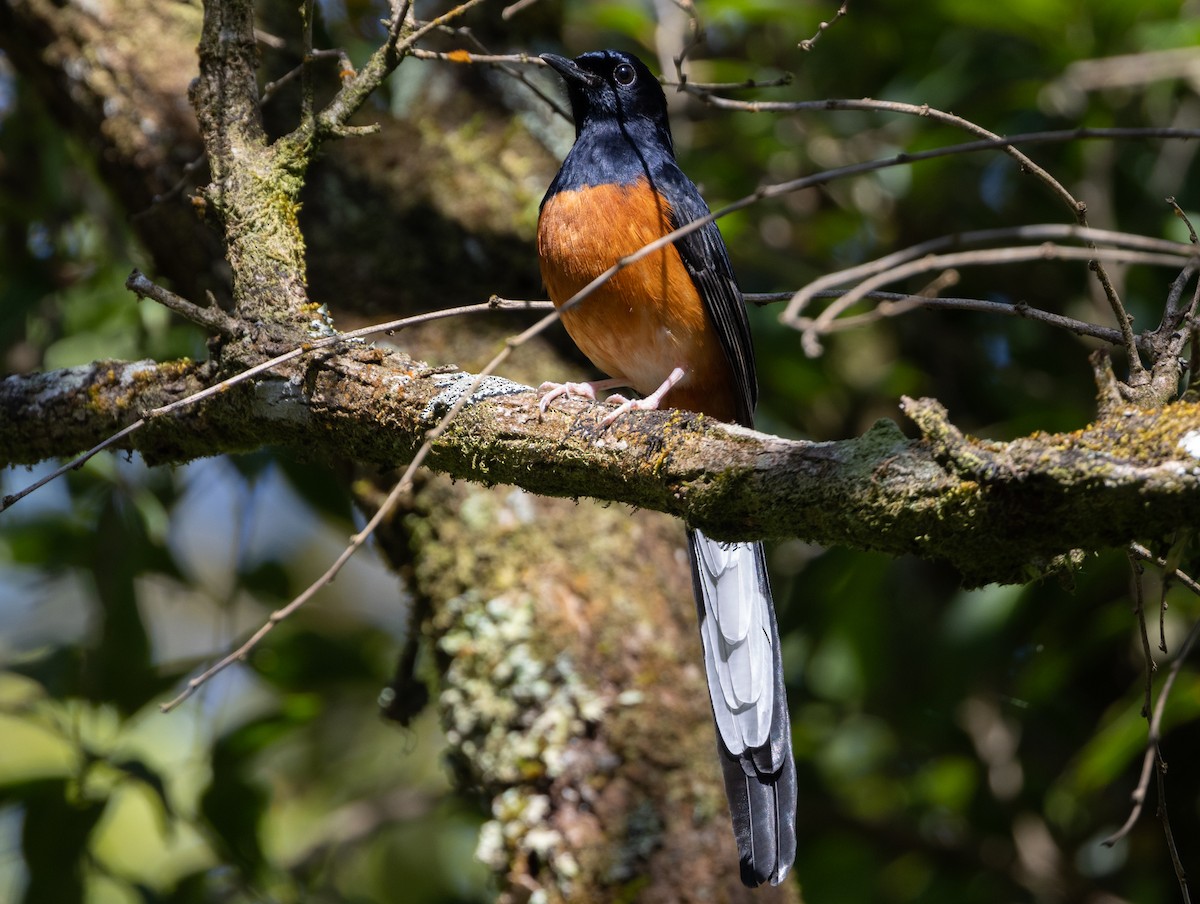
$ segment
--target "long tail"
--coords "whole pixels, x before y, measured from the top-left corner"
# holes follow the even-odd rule
[[[718,745],[736,841],[739,849],[742,881],[749,886],[782,882],[793,863],[796,849],[795,823],[797,800],[796,778],[777,624],[761,544],[722,543],[709,539],[699,531],[689,531],[689,547],[710,698],[717,727]]]

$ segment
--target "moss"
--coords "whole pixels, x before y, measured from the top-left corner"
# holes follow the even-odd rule
[[[482,832],[478,857],[498,872],[505,873],[512,862],[532,858],[555,875],[555,885],[563,888],[578,871],[578,864],[560,832],[549,824],[550,799],[541,791],[564,772],[571,743],[604,717],[606,706],[581,677],[568,654],[543,648],[548,638],[536,625],[534,600],[525,592],[514,590],[485,600],[475,593],[464,593],[448,600],[433,617],[439,652],[449,660],[438,704],[452,763],[469,784],[493,794],[492,821]]]

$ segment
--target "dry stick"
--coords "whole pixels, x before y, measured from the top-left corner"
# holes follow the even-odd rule
[[[1200,636],[1200,619],[1193,625],[1184,641],[1180,646],[1165,679],[1149,723],[1148,741],[1139,782],[1131,795],[1133,806],[1129,816],[1123,826],[1101,843],[1106,846],[1111,846],[1127,835],[1140,816],[1148,792],[1150,772],[1156,758],[1161,759],[1159,745],[1165,708],[1176,678]],[[1196,595],[1200,597],[1200,583],[1185,572],[1170,566],[1166,559],[1156,556],[1142,544],[1132,543],[1129,548],[1132,554],[1143,560],[1154,562],[1165,569],[1170,568],[1172,575]]]
[[[188,320],[205,327],[224,337],[234,337],[243,333],[244,327],[237,319],[226,313],[214,304],[208,307],[202,307],[154,283],[135,268],[125,282],[125,287],[141,298],[150,298]]]
[[[351,77],[356,74],[348,55],[343,49],[313,49],[309,45],[305,52],[303,61],[273,81],[268,83],[264,86],[259,99],[260,106],[264,106],[273,99],[280,89],[298,77],[311,69],[311,64],[319,60],[337,59],[341,67],[339,75],[343,78]]]
[[[1159,767],[1156,771],[1158,798],[1157,812],[1162,825],[1178,883],[1182,894],[1184,904],[1190,904],[1190,895],[1187,882],[1186,871],[1182,863],[1169,821],[1165,796],[1165,780],[1166,762],[1160,760]]]
[[[442,29],[454,36],[468,41],[476,47],[478,52],[474,53],[463,50],[441,53],[414,48],[411,52],[414,57],[421,59],[430,59],[434,58],[457,63],[483,63],[494,66],[506,75],[517,80],[561,118],[571,122],[570,110],[563,107],[560,100],[526,77],[525,73],[507,64],[514,63],[544,67],[548,66],[538,57],[531,57],[525,53],[509,55],[492,54],[489,50],[470,29],[464,27],[448,28]]]
[[[538,57],[525,52],[506,54],[467,51],[461,49],[443,52],[414,48],[411,54],[414,58],[430,61],[440,61],[459,64],[483,64],[500,66],[506,64],[526,65],[543,68],[549,67]],[[462,29],[454,29],[455,34],[462,34]]]
[[[1200,349],[1197,345],[1197,331],[1195,319],[1200,299],[1200,279],[1186,309],[1181,305],[1184,287],[1200,266],[1200,262],[1194,262],[1184,268],[1172,285],[1163,316],[1155,335],[1168,337],[1163,357],[1169,359],[1180,357],[1187,342],[1192,339],[1193,353],[1190,357],[1188,386],[1194,386],[1200,355]],[[1172,196],[1165,200],[1187,227],[1191,246],[1200,249],[1200,239],[1190,221]],[[1190,326],[1186,329],[1181,328],[1186,324]]]
[[[1118,248],[1109,249],[1064,247],[1050,243],[1044,243],[1038,246],[976,250],[928,256],[896,267],[860,283],[823,311],[802,330],[802,344],[806,354],[812,357],[819,355],[821,348],[818,336],[829,331],[830,324],[846,309],[870,292],[887,283],[900,280],[918,273],[969,265],[998,265],[1037,260],[1105,260],[1177,267],[1182,257]],[[1127,344],[1123,330],[1121,336],[1122,344]]]
[[[204,164],[207,158],[207,151],[202,151],[199,156],[183,165],[182,174],[173,186],[164,192],[154,195],[147,207],[130,215],[130,219],[139,220],[151,214],[158,205],[172,199],[183,192],[191,178],[192,174]]]
[[[1174,197],[1169,197],[1165,199],[1169,205],[1171,205],[1176,215],[1184,222],[1188,229],[1190,244],[1200,246],[1200,238],[1198,238],[1197,233],[1186,213],[1181,209]]]
[[[714,83],[704,83],[692,81],[685,76],[679,81],[660,80],[663,87],[674,87],[678,89],[685,83],[693,88],[704,91],[732,91],[783,87],[791,84],[795,78],[790,72],[776,78],[767,80],[746,79],[740,82]]]
[[[410,0],[393,0],[393,14],[388,23],[388,32],[385,41],[370,57],[359,72],[344,82],[343,86],[315,118],[313,131],[320,137],[349,135],[378,130],[378,126],[350,127],[346,123],[397,64],[421,38],[464,14],[484,0],[467,0],[444,14],[413,29],[401,41],[401,32],[407,21],[411,4]],[[304,123],[292,136],[308,125]]]
[[[863,296],[869,300],[879,300],[880,304],[873,310],[860,314],[840,317],[829,324],[824,331],[825,335],[850,330],[916,309],[966,311],[1000,315],[1026,319],[1070,332],[1076,335],[1090,337],[1115,346],[1121,346],[1122,336],[1117,329],[1093,324],[1035,308],[1024,302],[997,302],[966,298],[927,296],[899,293],[872,291]],[[804,331],[813,321],[802,317],[796,327]],[[840,293],[825,292],[817,297],[838,297]],[[1147,343],[1144,336],[1138,336],[1139,345]]]
[[[798,315],[825,289],[851,282],[889,270],[899,264],[948,248],[1002,241],[1038,241],[1072,239],[1104,245],[1167,253],[1181,252],[1188,246],[1170,240],[1153,238],[1134,234],[1068,224],[1033,224],[1024,226],[971,231],[940,236],[887,255],[883,257],[824,275],[809,283],[794,294],[795,303],[781,316]]]
[[[1114,317],[1122,334],[1130,377],[1128,382],[1132,385],[1138,385],[1148,380],[1148,372],[1144,366],[1138,353],[1132,327],[1133,317],[1126,312],[1106,271],[1098,259],[1088,260],[1088,269],[1095,274],[1102,287],[1105,296],[1108,301]]]
[[[804,51],[811,51],[823,33],[831,27],[848,13],[848,2],[843,2],[831,20],[820,22],[816,33],[810,38],[799,42],[798,48]]]
[[[1144,572],[1140,561],[1131,550],[1128,555],[1134,580],[1135,610],[1138,621],[1146,667],[1146,677],[1144,693],[1144,701],[1141,714],[1143,718],[1150,719],[1152,706],[1152,690],[1153,674],[1158,670],[1154,661],[1147,630],[1144,607],[1144,600],[1142,578]]]
[[[300,121],[309,124],[314,114],[314,88],[311,68],[309,64],[313,61],[313,18],[315,10],[314,0],[303,0],[300,7],[303,30],[302,36],[303,46],[301,68],[301,100]],[[260,106],[264,101],[260,97]]]
[[[1160,638],[1158,648],[1162,653],[1166,654],[1169,652],[1165,636],[1165,616],[1168,609],[1167,597],[1170,587],[1170,583],[1169,576],[1165,576],[1160,583],[1159,626]]]
[[[505,21],[538,1],[536,0],[517,0],[517,2],[513,3],[506,7],[501,12],[501,19]]]
[[[429,33],[440,28],[463,15],[473,7],[479,4],[483,0],[466,0],[453,9],[442,15],[425,23],[412,32],[402,41],[396,45],[396,52],[404,53],[414,46],[416,42]],[[409,4],[405,3],[406,10]]]
[[[507,69],[507,65],[519,65],[546,68],[546,64],[538,57],[525,52],[503,54],[490,52],[482,49],[478,51],[457,50],[447,51],[433,51],[415,47],[410,54],[415,58],[430,61],[434,60],[456,64],[481,64],[495,66],[508,74],[519,77],[517,73]],[[706,91],[726,91],[777,88],[791,84],[795,80],[791,73],[786,73],[778,77],[766,80],[747,79],[740,82],[706,83],[692,81],[685,76],[682,80],[695,89]],[[478,45],[478,40],[464,28],[452,29],[453,34],[469,38]],[[679,87],[681,82],[659,79],[663,87]]]

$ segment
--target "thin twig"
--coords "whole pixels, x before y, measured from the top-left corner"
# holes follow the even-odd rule
[[[314,86],[310,64],[314,59],[313,30],[313,22],[315,7],[314,0],[303,0],[301,6],[302,28],[302,39],[303,43],[301,65],[302,74],[301,83],[301,109],[300,118],[302,122],[309,123],[312,119],[314,111]]]
[[[1094,244],[1184,255],[1187,247],[1178,242],[1070,224],[1032,224],[1024,226],[972,231],[941,236],[903,249],[872,261],[821,276],[796,292],[792,302],[780,318],[786,323],[788,318],[797,317],[805,309],[812,298],[819,297],[823,290],[885,272],[900,264],[950,248],[1010,241],[1039,241],[1073,239]]]
[[[150,298],[190,321],[205,327],[220,335],[231,338],[241,335],[244,331],[243,325],[235,318],[229,315],[216,306],[201,307],[154,283],[138,270],[134,269],[125,282],[125,287],[140,298]]]
[[[434,59],[463,64],[485,64],[493,66],[505,74],[519,81],[540,100],[548,105],[554,113],[567,121],[571,121],[571,113],[556,98],[545,91],[522,71],[512,65],[533,66],[546,68],[546,64],[538,57],[532,57],[525,53],[513,54],[495,54],[490,52],[469,28],[444,29],[455,35],[469,41],[477,48],[477,52],[458,50],[441,53],[414,48],[410,51],[414,57],[427,60]]]
[[[1159,745],[1165,708],[1175,681],[1184,663],[1189,657],[1200,635],[1200,619],[1194,624],[1178,650],[1164,681],[1149,724],[1148,739],[1139,781],[1131,795],[1133,806],[1127,820],[1119,829],[1101,843],[1110,847],[1128,834],[1140,816],[1148,791],[1151,770],[1160,755]],[[1138,543],[1131,543],[1129,549],[1132,554],[1143,560],[1154,562],[1171,573],[1178,581],[1195,595],[1200,596],[1200,583],[1185,572],[1171,566],[1166,559],[1156,556],[1144,546]]]
[[[537,2],[537,0],[518,0],[501,10],[501,19],[505,21]]]
[[[1166,761],[1160,758],[1156,771],[1158,796],[1157,814],[1162,824],[1169,854],[1171,858],[1177,881],[1180,887],[1184,904],[1190,904],[1190,895],[1187,880],[1186,871],[1180,858],[1177,846],[1175,842],[1169,819],[1165,794],[1165,776],[1167,769]]]
[[[848,2],[843,2],[831,20],[820,22],[817,30],[811,38],[800,41],[798,45],[799,49],[806,52],[811,51],[821,36],[839,20],[847,15],[848,11]]]
[[[812,102],[740,102],[718,97],[698,89],[681,86],[683,90],[690,90],[706,102],[723,109],[742,109],[756,112],[809,110],[871,110],[929,117],[972,133],[995,139],[1000,137],[967,119],[928,106],[867,99],[857,100],[831,100]],[[1112,307],[1123,337],[1134,382],[1147,382],[1146,375],[1132,339],[1132,330],[1128,317],[1103,266],[1098,261],[1089,267],[1097,276]],[[1057,180],[1015,147],[1016,142],[1011,138],[1002,149],[1017,161],[1023,170],[1045,184],[1069,207],[1080,226],[1087,226],[1086,205],[1078,200]],[[1082,130],[1074,130],[1074,138],[1095,137],[1116,137],[1127,130]],[[1200,130],[1179,130],[1181,137],[1200,137]],[[787,311],[784,316],[795,316],[795,311]],[[1162,133],[1178,130],[1150,130]]]
[[[696,82],[685,78],[680,81],[675,81],[659,79],[664,88],[673,87],[680,91],[685,83],[692,88],[704,91],[731,91],[785,87],[794,81],[793,73],[785,73],[778,77],[766,80],[747,79],[741,82],[707,83]]]
[[[476,52],[460,49],[448,51],[434,51],[414,47],[410,54],[415,58],[430,61],[440,61],[461,64],[485,64],[498,66],[504,64],[522,65],[543,68],[549,68],[539,57],[523,52],[507,54]],[[468,34],[466,29],[454,29],[455,34]]]
[[[1176,266],[1180,260],[1174,256],[1119,248],[1105,249],[1062,246],[1047,242],[1037,246],[974,250],[937,255],[929,255],[900,265],[861,282],[807,323],[802,330],[802,343],[806,354],[813,358],[821,353],[820,335],[829,331],[831,325],[839,315],[867,294],[885,284],[900,280],[916,274],[965,266],[1000,265],[1026,261],[1047,260],[1089,260],[1098,259],[1151,265]]]
[[[1198,238],[1196,231],[1187,215],[1181,208],[1174,197],[1168,197],[1166,200],[1172,207],[1177,217],[1181,219],[1187,227],[1191,244],[1200,246],[1200,238]]]
[[[309,48],[302,62],[274,80],[265,85],[260,96],[260,105],[264,106],[276,96],[282,87],[293,81],[298,76],[305,75],[309,72],[313,63],[321,60],[336,59],[340,64],[339,77],[343,80],[356,74],[346,52],[340,49],[313,49]]]
[[[1190,307],[1182,304],[1183,292],[1191,278],[1197,270],[1197,262],[1191,262],[1180,272],[1173,282],[1169,291],[1162,319],[1155,333],[1172,333],[1179,329],[1190,314]]]
[[[1098,258],[1088,261],[1088,267],[1097,277],[1121,332],[1129,370],[1131,384],[1137,384],[1148,380],[1148,373],[1141,361],[1134,338],[1131,315],[1127,313],[1105,269]]]
[[[1131,550],[1128,554],[1132,573],[1135,599],[1135,613],[1137,617],[1145,661],[1145,677],[1144,700],[1141,716],[1149,720],[1151,716],[1152,702],[1153,675],[1157,669],[1150,646],[1145,618],[1143,586],[1142,582],[1143,572],[1141,561]]]
[[[141,210],[131,214],[131,219],[138,220],[147,216],[154,211],[157,206],[181,194],[185,187],[189,184],[192,174],[204,164],[207,158],[207,153],[203,150],[199,156],[183,165],[182,174],[173,186],[164,192],[153,196],[148,206]]]

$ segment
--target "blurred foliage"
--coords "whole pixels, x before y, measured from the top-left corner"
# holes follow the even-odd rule
[[[430,715],[404,734],[380,724],[373,704],[404,634],[405,612],[396,580],[364,558],[257,651],[168,717],[156,706],[189,675],[323,570],[350,532],[348,501],[326,471],[271,452],[150,472],[137,461],[98,458],[0,517],[0,902],[477,901],[489,898],[484,872],[470,857],[482,812],[448,792]],[[940,565],[790,543],[772,550],[801,776],[799,879],[810,901],[1176,901],[1179,893],[1152,797],[1135,831],[1110,849],[1098,843],[1125,820],[1142,759],[1144,669],[1124,555],[1089,556],[1072,586],[964,588]],[[695,82],[795,76],[787,87],[744,94],[770,100],[873,96],[949,109],[1001,134],[1081,126],[1196,126],[1200,119],[1195,68],[1151,78],[1136,64],[1106,88],[1087,83],[1081,62],[1200,46],[1200,8],[1194,0],[887,3],[857,4],[805,54],[796,48],[836,6],[792,0],[697,2],[705,35],[687,69]],[[1030,323],[974,314],[917,312],[833,337],[814,361],[767,308],[753,311],[763,397],[759,423],[772,432],[823,439],[858,434],[879,417],[895,417],[900,393],[936,395],[962,427],[997,438],[1080,426],[1094,413],[1086,341]],[[134,303],[120,285],[132,265],[147,268],[83,149],[64,139],[28,85],[0,61],[0,349],[8,372],[66,366],[100,358],[203,356],[203,338],[156,306]],[[756,206],[721,223],[746,290],[793,289],[814,276],[957,230],[1070,221],[1070,212],[1004,156],[990,152],[889,169]],[[670,95],[681,160],[715,208],[756,188],[822,169],[962,141],[964,136],[920,118],[850,113],[779,115],[713,111],[694,99]],[[1184,236],[1162,198],[1171,194],[1200,222],[1194,143],[1138,142],[1039,145],[1032,156],[1088,203],[1092,225],[1155,236]],[[656,41],[679,35],[671,3],[544,1],[504,25],[490,6],[474,11],[471,26],[498,50],[628,48],[657,61]],[[1184,866],[1200,875],[1200,674],[1184,665],[1166,718],[1167,804]],[[1108,323],[1105,306],[1083,265],[1050,263],[964,272],[954,294],[1015,301]],[[362,55],[377,35],[378,3],[321,3],[328,40]],[[1115,267],[1112,274],[1140,328],[1155,323],[1171,273]],[[1172,654],[1200,613],[1197,600],[1172,586],[1163,623]],[[1157,613],[1158,578],[1146,572],[1146,605]],[[13,470],[2,475],[6,493],[34,476]]]

